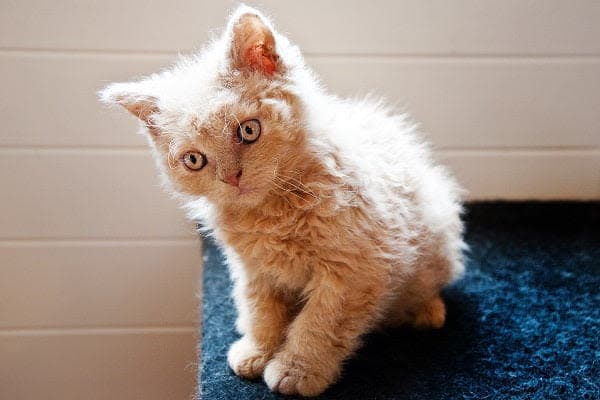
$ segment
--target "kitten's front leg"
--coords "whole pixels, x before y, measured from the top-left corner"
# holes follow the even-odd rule
[[[356,283],[343,282],[339,276],[329,276],[313,284],[314,288],[302,311],[291,324],[283,347],[267,365],[264,372],[264,379],[271,390],[285,394],[299,394],[305,396],[316,396],[337,380],[340,373],[342,362],[358,347],[361,335],[369,330],[375,321],[383,291],[384,285],[372,278],[363,280],[358,288]]]
[[[263,280],[256,279],[245,284],[243,288],[234,292],[234,296],[238,296],[235,303],[240,303],[247,312],[246,317],[248,326],[244,336],[231,345],[228,354],[228,363],[232,370],[239,376],[250,379],[261,376],[266,364],[278,349],[283,341],[285,329],[289,323],[289,312],[281,294],[275,290]]]

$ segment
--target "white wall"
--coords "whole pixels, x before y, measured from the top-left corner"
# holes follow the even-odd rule
[[[143,137],[135,135],[136,122],[125,113],[106,110],[96,100],[95,91],[110,81],[131,79],[169,64],[177,52],[185,52],[205,42],[209,29],[222,27],[230,3],[186,0],[172,2],[7,0],[0,3],[0,209],[0,398],[29,399],[43,395],[46,399],[97,398],[183,398],[192,391],[194,354],[195,296],[199,257],[192,225],[186,222],[175,204],[160,191]],[[276,25],[303,48],[308,60],[332,90],[343,95],[371,92],[382,94],[414,115],[474,199],[600,199],[600,1],[510,0],[301,1],[264,0],[263,9],[275,17]]]

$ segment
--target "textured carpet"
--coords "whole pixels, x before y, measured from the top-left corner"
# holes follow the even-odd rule
[[[405,328],[367,336],[364,346],[355,357],[347,362],[341,381],[323,394],[319,399],[545,399],[600,399],[600,203],[480,203],[468,205],[465,217],[467,225],[467,240],[471,248],[465,278],[443,292],[448,308],[447,324],[442,330],[421,332]],[[221,254],[210,240],[206,240],[205,251],[201,391],[203,399],[275,399],[287,397],[271,394],[262,380],[248,381],[236,377],[226,365],[227,348],[237,337],[234,328],[235,313],[230,296],[230,284]]]

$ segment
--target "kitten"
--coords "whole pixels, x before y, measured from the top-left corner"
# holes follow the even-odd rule
[[[406,324],[421,328],[443,326],[446,312],[439,290],[463,273],[460,190],[444,169],[431,161],[428,148],[418,139],[414,126],[401,115],[394,115],[378,102],[342,100],[326,93],[304,61],[298,48],[273,30],[271,23],[256,10],[242,6],[233,14],[222,37],[209,44],[197,55],[181,59],[174,67],[136,82],[112,84],[101,92],[103,102],[122,105],[142,121],[161,174],[168,189],[183,199],[193,219],[199,219],[210,229],[226,253],[234,286],[233,294],[238,311],[237,328],[242,337],[229,348],[228,361],[234,373],[245,378],[263,377],[270,389],[285,394],[318,395],[339,378],[343,362],[359,347],[361,336],[377,327]]]

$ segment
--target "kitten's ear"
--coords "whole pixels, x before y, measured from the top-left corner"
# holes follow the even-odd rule
[[[129,83],[117,83],[111,84],[99,92],[99,98],[103,103],[111,105],[117,104],[122,106],[135,116],[142,120],[148,127],[152,126],[152,116],[160,111],[157,105],[157,98],[151,95],[144,93],[140,84],[135,82]]]
[[[277,72],[281,72],[282,65],[276,52],[274,35],[268,24],[258,12],[246,6],[241,6],[234,14],[230,22],[231,36],[231,56],[233,68],[242,71],[257,71],[268,77],[271,76]]]

